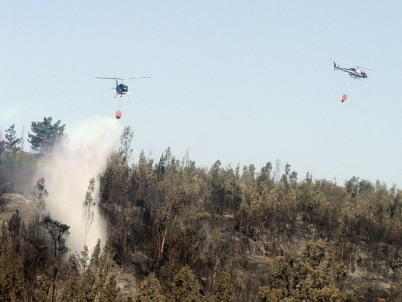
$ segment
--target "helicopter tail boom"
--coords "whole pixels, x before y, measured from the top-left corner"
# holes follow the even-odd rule
[[[336,65],[335,60],[334,62],[334,71],[339,70],[339,66]]]

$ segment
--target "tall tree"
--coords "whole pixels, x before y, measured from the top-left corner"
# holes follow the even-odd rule
[[[65,243],[67,238],[69,234],[69,226],[60,222],[56,220],[53,220],[50,215],[48,215],[44,218],[43,222],[47,231],[48,231],[49,235],[50,235],[53,246],[53,254],[54,258],[55,258],[60,255],[65,253],[69,250],[68,249]]]
[[[268,188],[272,186],[274,182],[274,180],[272,174],[272,166],[271,162],[268,162],[261,170],[257,178],[257,183],[258,189],[260,193],[261,194],[263,190]]]
[[[36,183],[31,192],[31,198],[33,206],[33,213],[31,221],[28,227],[28,239],[25,245],[25,261],[26,283],[29,302],[38,299],[35,294],[39,291],[36,290],[38,273],[44,266],[46,255],[45,256],[46,250],[44,247],[44,238],[42,230],[44,215],[45,217],[46,200],[48,193],[45,186],[45,182],[44,178],[40,178]]]
[[[0,166],[2,162],[1,157],[2,157],[2,153],[5,151],[6,147],[6,143],[2,138],[1,133],[0,135]]]
[[[0,301],[25,301],[26,293],[25,289],[24,270],[23,259],[20,254],[16,253],[12,247],[8,247],[4,255],[0,259]]]
[[[119,149],[122,160],[126,163],[128,163],[132,154],[131,144],[133,137],[134,134],[130,126],[126,126],[123,130],[123,131],[120,137],[120,143],[121,145]]]
[[[173,286],[172,291],[173,301],[188,302],[196,302],[201,301],[200,289],[200,285],[195,275],[192,270],[189,266],[185,266],[176,274],[173,280]]]
[[[87,237],[89,229],[94,219],[94,212],[96,203],[94,202],[93,193],[94,195],[95,183],[95,178],[91,178],[93,179],[90,179],[88,189],[86,193],[85,199],[83,203],[84,212],[85,226],[85,247],[87,243]]]
[[[55,144],[59,141],[65,137],[64,132],[65,125],[61,125],[61,121],[60,120],[55,123],[52,123],[52,117],[45,117],[43,122],[32,122],[31,127],[32,133],[28,133],[28,140],[31,145],[32,150],[40,153],[44,153],[50,151]]]
[[[161,285],[159,281],[156,277],[154,273],[152,273],[140,283],[139,290],[135,298],[135,302],[139,302],[156,301],[164,302],[166,299],[162,292]]]
[[[16,135],[15,125],[13,124],[6,130],[5,139],[5,147],[7,151],[11,152],[15,152],[21,150],[21,148],[19,145],[21,144],[22,138],[17,138]]]
[[[66,268],[65,275],[67,277],[61,285],[60,292],[58,296],[59,301],[83,301],[80,298],[81,291],[79,290],[82,288],[84,281],[80,273],[80,262],[76,254],[70,255],[66,264]]]
[[[227,271],[223,270],[221,275],[218,280],[216,288],[216,292],[215,294],[217,298],[218,301],[223,301],[232,302],[236,301],[235,290],[234,285],[231,274]]]
[[[117,286],[115,273],[114,275],[113,271],[113,267],[114,263],[113,258],[116,256],[112,249],[110,242],[107,242],[104,247],[103,251],[99,256],[99,260],[98,267],[92,268],[95,273],[96,279],[95,288],[96,286],[96,294],[95,301],[115,302],[120,301],[120,290]]]
[[[44,225],[50,236],[53,246],[53,263],[51,283],[52,285],[51,291],[52,295],[52,302],[56,301],[56,283],[61,266],[61,259],[62,255],[69,251],[65,243],[67,238],[69,234],[69,226],[58,221],[52,219],[50,215],[47,215],[43,221]]]
[[[45,179],[42,177],[37,181],[35,186],[34,186],[32,191],[31,194],[32,199],[35,205],[34,220],[34,241],[36,241],[39,237],[40,231],[40,227],[44,217],[44,214],[46,206],[46,198],[48,197],[48,193],[45,184]]]

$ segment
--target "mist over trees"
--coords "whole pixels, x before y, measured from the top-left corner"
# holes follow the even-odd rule
[[[99,207],[107,223],[108,242],[99,242],[91,252],[83,246],[81,253],[68,253],[69,226],[48,216],[45,209],[47,196],[46,179],[32,180],[29,196],[33,205],[32,216],[24,218],[18,210],[2,224],[0,242],[0,298],[6,301],[267,301],[376,301],[381,298],[397,301],[401,300],[402,243],[402,192],[394,187],[389,188],[379,181],[374,183],[354,176],[341,185],[324,179],[314,180],[310,173],[301,178],[288,162],[282,167],[279,161],[273,164],[269,162],[259,170],[252,164],[241,167],[223,166],[219,160],[208,167],[199,167],[187,156],[182,159],[175,158],[169,147],[157,160],[146,157],[143,151],[135,162],[131,160],[134,132],[127,126],[120,137],[120,146],[108,157],[106,168],[100,177],[99,193],[94,191],[94,179],[89,180],[88,190],[81,201],[87,222],[85,232],[90,228],[94,206]],[[18,181],[3,174],[29,175],[30,166],[34,166],[36,157],[19,149],[3,148],[0,157],[0,187],[3,192],[18,192]],[[138,281],[136,292],[123,293],[118,281],[118,269],[130,274]],[[5,193],[0,199],[0,214],[7,201]],[[30,165],[17,165],[19,158],[26,158]],[[54,126],[64,135],[64,127],[58,121]],[[387,293],[378,285],[380,281],[389,285]],[[1,138],[0,145],[5,147],[10,138]],[[94,204],[94,194],[99,194],[101,200]],[[10,129],[11,142],[17,138]],[[42,149],[33,149],[34,153],[48,149]]]

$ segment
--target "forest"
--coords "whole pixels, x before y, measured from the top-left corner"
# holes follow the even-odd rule
[[[89,224],[93,218],[93,207],[98,207],[107,224],[107,242],[99,242],[92,251],[85,246],[79,253],[71,253],[69,247],[70,226],[47,215],[46,204],[48,194],[45,178],[34,179],[37,162],[52,150],[53,146],[66,137],[65,126],[49,117],[39,122],[33,122],[27,139],[31,145],[31,152],[21,150],[22,139],[17,137],[14,125],[10,126],[0,138],[0,219],[13,196],[22,196],[31,201],[26,209],[18,208],[1,221],[0,250],[0,301],[259,301],[263,302],[274,301],[402,301],[402,192],[394,186],[389,188],[381,181],[373,182],[354,176],[340,185],[334,180],[316,179],[309,173],[300,177],[288,162],[283,166],[278,160],[257,170],[253,164],[241,167],[223,166],[219,159],[209,167],[199,167],[188,156],[178,159],[168,147],[158,159],[148,158],[143,151],[134,162],[132,155],[134,132],[128,125],[122,132],[119,146],[106,160],[106,169],[98,176],[99,192],[94,190],[90,179],[87,193],[81,201]],[[120,272],[133,276],[135,290],[124,291],[118,280]]]

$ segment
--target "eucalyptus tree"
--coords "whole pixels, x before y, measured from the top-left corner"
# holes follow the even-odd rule
[[[48,233],[50,237],[53,248],[52,271],[51,276],[51,292],[52,302],[56,301],[57,279],[59,275],[61,268],[62,256],[69,251],[66,245],[66,241],[69,234],[69,230],[70,226],[64,224],[59,221],[52,219],[50,215],[46,215],[43,221],[44,226]]]
[[[162,291],[162,288],[160,283],[154,273],[152,273],[144,279],[139,285],[139,289],[135,297],[135,302],[142,302],[155,301],[162,302],[166,301],[166,298]]]

